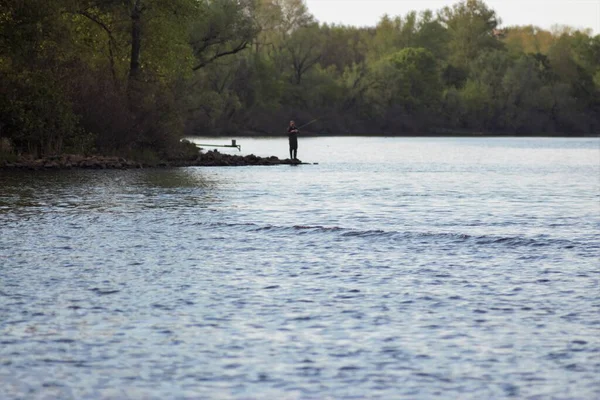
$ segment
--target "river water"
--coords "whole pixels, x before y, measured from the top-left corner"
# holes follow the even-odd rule
[[[471,139],[351,137],[347,138],[300,138],[299,158],[318,165],[260,167],[155,169],[120,171],[0,172],[0,398],[5,399],[188,399],[393,399],[502,399],[599,399],[600,395],[600,143],[598,139],[483,138]],[[244,154],[287,156],[286,138],[278,139],[239,139]],[[199,142],[221,143],[213,137]]]

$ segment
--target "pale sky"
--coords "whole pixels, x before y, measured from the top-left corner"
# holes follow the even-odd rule
[[[595,34],[600,34],[600,0],[485,0],[487,5],[495,10],[502,20],[502,26],[519,25],[535,25],[549,30],[554,24],[567,25],[580,29],[591,28]],[[421,11],[427,9],[438,10],[446,6],[456,4],[459,0],[305,0],[310,12],[321,22],[360,26],[374,26],[385,13],[391,16],[404,15],[410,11]]]

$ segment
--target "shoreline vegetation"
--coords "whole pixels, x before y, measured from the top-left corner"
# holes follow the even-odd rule
[[[438,129],[431,132],[417,133],[410,132],[408,133],[333,133],[310,131],[302,131],[302,137],[395,137],[412,138],[427,137],[431,138],[440,137],[453,137],[484,138],[489,137],[500,138],[504,137],[509,138],[516,138],[520,137],[525,138],[573,138],[600,137],[600,133],[591,133],[569,134],[558,133],[550,134],[546,133],[534,134],[498,133],[491,133],[472,131],[445,129]],[[276,133],[249,131],[241,131],[236,133],[216,133],[193,136],[189,136],[189,138],[216,138],[220,139],[239,138],[281,138],[286,137],[282,134]]]
[[[380,136],[509,136],[588,137],[600,133],[600,34],[561,25],[548,30],[533,26],[503,26],[500,16],[482,0],[463,0],[441,9],[396,16],[384,15],[375,27],[359,27],[318,23],[303,0],[177,0],[85,1],[57,0],[24,0],[0,3],[0,166],[30,160],[48,160],[69,154],[100,158],[109,156],[144,165],[184,163],[198,158],[198,150],[180,142],[180,138],[192,136],[237,137],[283,136],[290,118],[302,125],[312,120],[306,136],[351,136],[364,131]]]
[[[222,153],[217,150],[204,151],[199,147],[196,155],[180,155],[171,159],[158,159],[153,152],[141,158],[128,159],[117,156],[63,154],[36,158],[29,155],[19,156],[12,154],[8,156],[0,154],[0,170],[35,170],[98,169],[131,169],[154,168],[183,167],[229,167],[252,166],[301,165],[311,165],[315,163],[305,163],[300,160],[281,159],[275,156],[263,157],[252,154],[248,155],[241,155]],[[425,138],[439,137],[444,138],[460,137],[469,138],[568,138],[600,138],[600,134],[564,135],[517,135],[491,134],[472,132],[452,132],[415,135],[378,135],[360,134],[332,135],[313,133],[304,133],[304,137],[342,137],[346,136]],[[241,138],[249,138],[280,137],[281,135],[274,134],[270,135],[263,132],[252,132],[246,131],[236,134]],[[202,136],[218,138],[230,137],[232,135],[220,135],[216,134]]]
[[[71,154],[34,159],[29,157],[19,157],[12,160],[0,161],[0,170],[54,170],[87,169],[95,170],[118,169],[164,168],[173,167],[229,167],[252,166],[299,165],[310,165],[299,160],[281,159],[275,156],[267,157],[261,157],[254,155],[231,155],[213,150],[206,152],[199,153],[197,157],[184,159],[135,161],[115,156],[84,156]]]

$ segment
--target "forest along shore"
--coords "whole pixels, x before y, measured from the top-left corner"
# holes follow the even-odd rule
[[[0,3],[0,160],[14,161],[17,155],[28,154],[35,158],[61,154],[102,154],[134,159],[176,159],[181,150],[180,137],[213,134],[230,135],[244,130],[284,134],[288,120],[294,119],[301,126],[312,120],[309,130],[322,134],[354,134],[409,135],[481,132],[507,136],[533,134],[575,136],[600,133],[600,36],[591,29],[560,27],[548,30],[533,26],[500,26],[501,16],[483,0],[463,0],[439,9],[382,17],[375,26],[334,25],[318,22],[303,0],[223,0],[215,1],[179,0],[172,2],[153,0],[120,1],[24,0]]]
[[[303,164],[300,160],[280,159],[276,156],[266,157],[260,157],[252,154],[244,156],[224,154],[215,150],[204,153],[199,153],[197,157],[192,159],[183,159],[152,162],[141,162],[129,160],[119,157],[70,155],[50,156],[38,159],[26,158],[20,158],[13,162],[0,162],[0,169],[47,170],[74,169],[128,169],[162,167],[205,166],[209,167],[224,166],[263,166]]]

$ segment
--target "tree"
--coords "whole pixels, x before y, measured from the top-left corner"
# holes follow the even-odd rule
[[[441,98],[442,88],[436,61],[432,53],[424,48],[406,48],[383,59],[374,66],[373,74],[375,83],[369,90],[367,95],[379,110],[379,115],[388,115],[391,110],[406,121],[401,123],[407,128],[406,119],[412,120],[413,129],[422,128],[426,121],[432,122],[430,113],[436,109]]]
[[[303,76],[319,62],[322,56],[322,41],[319,35],[320,34],[318,25],[314,24],[293,31],[289,38],[286,42],[285,47],[289,54],[292,68],[293,68],[292,82],[297,85],[301,84]]]
[[[373,60],[378,60],[398,50],[397,41],[398,36],[397,34],[397,30],[399,23],[399,18],[392,19],[389,15],[385,14],[380,20],[375,28],[374,33],[370,41],[371,52],[370,57]]]
[[[500,20],[497,16],[495,11],[491,9],[481,0],[465,0],[451,7],[446,7],[439,12],[438,17],[443,26],[448,30],[449,38],[450,59],[455,65],[462,66],[466,65],[481,53],[488,50],[502,48],[502,43],[494,36],[493,31],[500,25]]]
[[[221,58],[238,53],[248,48],[258,33],[260,29],[254,16],[255,6],[253,0],[213,0],[205,5],[201,10],[201,18],[194,22],[191,34],[191,44],[197,61],[192,70],[196,71]]]
[[[449,38],[448,31],[438,19],[434,18],[433,11],[427,10],[422,12],[418,21],[416,34],[414,40],[414,46],[424,48],[428,50],[439,60],[447,58]]]
[[[530,26],[499,29],[500,19],[482,0],[464,0],[443,10],[383,17],[374,28],[318,24],[302,0],[0,0],[0,135],[10,148],[39,155],[69,151],[132,154],[151,151],[161,158],[177,152],[181,132],[225,132],[250,129],[265,132],[291,115],[308,120],[328,114],[310,128],[333,132],[423,132],[445,124],[445,128],[510,133],[587,133],[600,131],[600,36],[567,27],[557,27],[549,31]]]
[[[508,51],[513,54],[519,55],[522,53],[534,53],[547,54],[555,39],[551,32],[534,26],[528,25],[530,26],[517,27],[510,27],[505,30],[505,36],[503,41]]]
[[[314,23],[314,17],[309,12],[304,0],[271,0],[281,11],[281,16],[282,18],[281,23],[278,28],[279,32],[285,37],[297,29],[308,26]]]
[[[502,79],[503,102],[501,118],[497,123],[503,130],[523,134],[528,134],[549,131],[551,122],[549,118],[552,104],[544,94],[542,90],[544,83],[542,76],[543,72],[539,70],[537,60],[533,57],[523,55],[507,70]]]
[[[361,63],[365,61],[367,55],[365,49],[363,38],[365,34],[365,29],[359,28],[331,25],[323,24],[320,28],[319,36],[322,42],[322,56],[319,62],[324,68],[334,65],[340,74],[348,67],[356,63]]]

